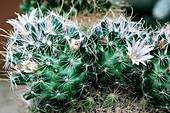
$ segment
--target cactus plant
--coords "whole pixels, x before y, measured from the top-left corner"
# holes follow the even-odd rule
[[[79,29],[74,23],[52,12],[44,15],[36,9],[27,14],[23,15],[16,14],[18,15],[18,20],[13,19],[6,21],[14,27],[7,45],[6,64],[4,65],[12,71],[10,78],[13,84],[23,85],[27,85],[30,87],[26,94],[22,96],[27,100],[32,100],[33,105],[32,109],[33,111],[48,112],[51,110],[56,111],[60,109],[65,108],[77,101],[86,98],[86,106],[93,107],[95,104],[93,97],[86,97],[90,88],[97,89],[104,86],[118,85],[124,88],[133,87],[132,92],[140,94],[139,96],[153,97],[153,102],[160,100],[161,105],[167,105],[170,99],[169,92],[169,64],[170,53],[169,50],[169,37],[165,37],[164,33],[158,33],[156,40],[144,27],[142,22],[132,22],[121,15],[118,19],[113,20],[109,18],[104,19],[91,30],[91,34],[87,35],[81,31]],[[111,94],[106,97],[103,106],[106,107],[112,107],[116,101],[112,92]]]
[[[83,35],[78,31],[74,25],[67,20],[57,16],[53,13],[51,13],[47,16],[42,18],[37,17],[37,10],[33,10],[29,15],[22,15],[22,17],[18,14],[18,20],[10,20],[7,22],[14,26],[14,34],[11,34],[11,39],[8,44],[7,53],[7,65],[11,65],[12,69],[16,70],[15,76],[13,78],[14,82],[19,85],[26,84],[30,86],[30,90],[25,94],[24,93],[24,98],[27,100],[35,98],[38,109],[49,108],[56,109],[60,108],[65,104],[70,102],[80,97],[82,93],[85,93],[87,89],[85,85],[85,80],[84,82],[82,67],[83,65],[81,56],[83,55],[78,51]],[[31,19],[27,20],[24,19]]]

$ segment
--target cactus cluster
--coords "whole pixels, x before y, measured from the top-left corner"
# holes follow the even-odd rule
[[[49,10],[50,9],[55,9],[61,14],[66,13],[67,15],[67,13],[71,16],[85,9],[86,9],[90,12],[98,11],[101,12],[105,12],[110,8],[112,8],[116,6],[116,5],[113,1],[109,0],[23,0],[23,4],[21,6],[20,4],[20,9],[24,11],[30,11],[36,8],[40,7],[43,12],[45,12]]]
[[[14,27],[13,31],[7,44],[6,55],[6,62],[5,66],[9,68],[11,82],[16,85],[25,85],[29,86],[29,90],[22,96],[27,100],[32,100],[33,105],[32,109],[33,111],[48,112],[51,110],[55,111],[63,109],[70,106],[73,103],[82,99],[88,99],[87,106],[93,106],[94,102],[93,98],[85,96],[89,94],[91,88],[97,89],[103,87],[120,86],[126,89],[130,87],[132,92],[140,94],[139,96],[145,96],[150,98],[151,102],[155,102],[159,105],[168,107],[170,102],[170,51],[169,33],[162,30],[156,32],[152,32],[145,28],[142,22],[133,22],[126,19],[123,15],[116,19],[105,18],[91,30],[91,34],[86,34],[77,27],[73,22],[58,15],[53,12],[43,15],[36,9],[27,14],[23,15],[16,14],[18,15],[18,20],[13,19],[6,21]],[[103,105],[107,108],[112,106],[116,102],[115,98],[113,99],[113,93],[112,93],[106,97]],[[90,109],[90,107],[85,109]]]

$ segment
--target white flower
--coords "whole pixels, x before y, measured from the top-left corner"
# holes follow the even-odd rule
[[[22,63],[23,68],[22,68],[25,73],[32,73],[38,70],[38,64],[35,62],[28,60],[24,61]]]
[[[147,61],[152,58],[153,58],[153,56],[148,54],[152,49],[153,51],[153,49],[152,45],[146,45],[145,43],[145,39],[143,39],[141,43],[139,39],[136,43],[134,39],[132,42],[132,45],[130,45],[130,44],[127,40],[127,48],[128,52],[127,53],[129,57],[129,59],[133,62],[131,63],[139,65],[139,61],[140,62],[144,65],[146,65],[145,62],[146,61]]]
[[[11,19],[6,22],[10,24],[15,28],[13,29],[17,32],[14,33],[18,34],[22,33],[27,34],[29,33],[22,24],[22,23],[14,19]]]
[[[18,20],[14,19],[11,19],[6,22],[10,24],[14,27],[14,28],[16,31],[17,32],[20,34],[28,34],[30,33],[26,30],[25,26],[27,23],[31,23],[34,27],[35,26],[34,23],[36,16],[37,9],[36,11],[36,9],[34,10],[29,14],[31,15],[25,14],[26,15],[23,14],[21,15],[17,13],[15,14],[18,16]]]
[[[129,39],[133,37],[135,35],[136,35],[140,38],[142,38],[141,34],[142,35],[143,35],[145,31],[144,27],[143,26],[142,20],[138,22],[132,22],[128,20],[126,20],[126,18],[122,15],[121,14],[117,21],[114,21],[113,24],[113,28],[115,32],[118,32],[120,38],[123,39]]]
[[[125,27],[123,26],[125,26],[125,22],[126,20],[124,16],[122,15],[121,14],[117,21],[115,21],[113,25],[114,25],[114,31],[117,32],[121,32],[121,33],[125,31]]]
[[[30,23],[34,22],[34,21],[36,17],[36,15],[37,9],[33,9],[35,10],[31,11],[29,15],[27,14],[24,15],[22,14],[23,15],[17,14],[19,22],[23,24],[24,25],[28,24],[26,23]]]

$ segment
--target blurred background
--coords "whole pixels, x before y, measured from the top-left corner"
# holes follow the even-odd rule
[[[134,19],[132,20],[140,20],[142,17],[146,22],[147,26],[150,26],[151,25],[154,29],[158,24],[159,23],[163,25],[167,22],[169,22],[170,20],[170,0],[125,0],[127,4],[128,3],[132,8],[132,9],[129,7],[127,7],[127,13],[129,14],[132,10],[133,8],[133,13]]]

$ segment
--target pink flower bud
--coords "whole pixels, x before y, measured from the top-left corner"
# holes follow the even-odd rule
[[[81,39],[71,39],[70,44],[70,49],[73,50],[77,51],[80,47],[81,42],[83,41],[83,38],[79,38]]]

